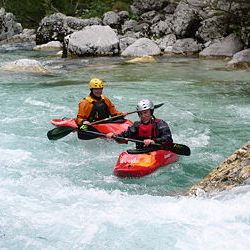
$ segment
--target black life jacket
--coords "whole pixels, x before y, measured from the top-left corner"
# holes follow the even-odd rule
[[[93,107],[91,112],[90,113],[90,117],[89,115],[88,121],[91,122],[104,119],[110,117],[110,113],[108,109],[108,107],[104,100],[104,99],[103,95],[100,101],[94,101],[92,97],[89,96],[89,97],[84,98],[86,99],[93,104]]]

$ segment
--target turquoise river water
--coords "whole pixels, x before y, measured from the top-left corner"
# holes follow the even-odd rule
[[[23,249],[88,249],[126,250],[201,249],[249,249],[250,241],[250,187],[248,183],[232,190],[209,197],[187,197],[182,195],[190,186],[199,182],[213,169],[250,139],[250,70],[230,71],[225,69],[226,61],[220,60],[174,57],[166,55],[156,58],[158,62],[149,64],[126,64],[123,58],[115,57],[84,58],[78,59],[63,59],[51,52],[34,52],[27,46],[12,47],[9,45],[0,47],[0,66],[18,59],[25,58],[36,59],[52,72],[45,74],[8,72],[0,70],[0,222],[0,249],[18,250]],[[156,116],[168,122],[175,142],[187,145],[191,148],[191,156],[181,156],[177,163],[159,169],[150,175],[135,179],[121,179],[113,175],[113,169],[120,153],[135,146],[132,142],[127,145],[119,145],[112,141],[96,139],[87,141],[78,140],[76,134],[72,133],[58,141],[48,141],[46,134],[53,126],[49,123],[51,119],[76,116],[79,101],[89,93],[87,82],[94,77],[102,78],[107,82],[104,92],[115,104],[119,111],[133,111],[138,101],[144,98],[149,98],[156,104],[164,102],[163,106],[155,111]],[[127,117],[133,121],[138,119],[136,113]]]

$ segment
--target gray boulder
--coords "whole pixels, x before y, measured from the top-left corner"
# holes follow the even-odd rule
[[[0,41],[0,44],[9,43],[16,43],[31,42],[35,43],[36,33],[35,35],[35,30],[33,29],[23,29],[23,31],[22,32],[15,35],[11,37],[4,40]]]
[[[106,25],[107,25],[113,28],[117,28],[119,27],[120,17],[117,13],[113,11],[109,11],[109,12],[104,13],[103,18],[103,24]]]
[[[118,15],[119,17],[121,22],[124,23],[124,21],[128,19],[129,17],[129,12],[127,11],[120,11],[119,13],[118,11]]]
[[[76,31],[80,30],[87,26],[103,24],[100,18],[97,18],[83,19],[67,16],[61,13],[57,13],[43,18],[37,30],[36,37],[36,43],[39,44],[44,44],[51,41],[58,41],[63,42],[65,36],[71,34]]]
[[[144,13],[141,15],[139,20],[142,22],[145,22],[151,24],[158,22],[160,19],[161,21],[161,15],[157,12],[154,10]]]
[[[184,2],[180,2],[176,9],[175,10],[173,17],[173,31],[174,33],[178,38],[193,37],[196,32],[197,31],[200,24],[200,18],[199,11],[195,8],[189,5]]]
[[[160,39],[157,39],[155,42],[160,48],[162,51],[167,52],[172,52],[172,49],[173,45],[176,43],[176,39],[177,40],[175,35],[173,34],[169,34],[164,37]]]
[[[15,16],[11,13],[6,13],[4,8],[1,8],[0,11],[0,41],[8,39],[22,32],[23,29],[21,24],[16,22],[15,20]]]
[[[234,34],[230,34],[230,35],[220,41],[214,43],[203,50],[199,53],[200,56],[207,57],[212,57],[210,56],[219,57],[232,57],[233,55],[243,49],[243,45],[239,37],[238,37]]]
[[[88,26],[84,28],[80,31],[75,32],[70,35],[66,36],[64,40],[64,56],[90,56],[94,55],[98,56],[103,55],[115,55],[119,53],[119,42],[118,37],[114,31],[108,26],[92,25],[94,26]]]
[[[161,10],[170,3],[169,2],[168,0],[134,0],[133,5],[131,7],[132,12],[136,14],[140,14],[144,13],[148,11],[155,10]]]
[[[192,38],[183,38],[185,39],[181,39],[177,40],[175,44],[173,45],[172,52],[176,54],[189,55],[199,54],[197,53],[202,49],[202,45],[197,42],[197,41]]]
[[[202,42],[207,42],[212,40],[224,37],[226,34],[226,23],[224,17],[220,16],[214,16],[214,17],[206,19],[201,22],[201,25],[197,31],[195,35],[198,39],[204,41]]]
[[[120,52],[122,52],[129,46],[134,43],[137,39],[133,37],[122,37],[124,38],[120,38],[119,42]]]
[[[138,24],[138,22],[134,20],[130,19],[130,20],[125,21],[123,25],[122,26],[122,33],[125,34],[129,31],[133,31],[133,32],[135,31]]]
[[[158,45],[151,40],[147,38],[140,38],[135,42],[124,50],[121,55],[124,56],[145,57],[144,56],[160,55],[161,51]]]
[[[236,69],[241,68],[239,69],[246,68],[250,68],[250,49],[246,49],[244,50],[239,52],[235,54],[234,55],[231,61],[228,62],[227,67],[232,69]]]

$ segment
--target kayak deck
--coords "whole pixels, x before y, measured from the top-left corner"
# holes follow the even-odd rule
[[[127,130],[128,127],[133,124],[133,122],[127,119],[123,121],[125,122],[113,122],[115,121],[108,123],[110,122],[105,123],[93,124],[92,126],[96,128],[100,133],[102,133],[106,134],[110,132],[118,134],[126,130]],[[54,119],[50,121],[53,125],[58,126],[56,127],[65,126],[76,127],[76,130],[73,131],[76,132],[77,130],[76,118],[71,118],[73,119]]]
[[[116,165],[114,169],[114,174],[119,177],[141,177],[147,175],[151,173],[160,167],[168,165],[178,161],[180,157],[176,154],[172,152],[164,150],[157,150],[152,152],[140,154],[130,154],[126,152],[122,152],[119,157],[117,161]]]

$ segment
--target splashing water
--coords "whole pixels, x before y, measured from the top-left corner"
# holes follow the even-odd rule
[[[157,58],[157,64],[125,64],[122,58],[100,58],[62,59],[50,53],[33,52],[26,49],[19,50],[3,47],[0,56],[0,66],[12,61],[23,58],[37,59],[53,73],[48,74],[18,73],[1,71],[0,98],[0,135],[1,139],[0,150],[0,249],[172,249],[248,249],[250,242],[250,214],[249,209],[250,189],[247,185],[206,198],[180,196],[190,186],[197,183],[226,158],[249,140],[249,129],[250,121],[249,110],[250,98],[248,90],[250,75],[250,71],[225,71],[225,61],[218,60],[164,56]],[[88,141],[78,140],[76,134],[72,133],[57,141],[50,142],[45,135],[53,127],[48,120],[59,118],[76,116],[78,102],[89,93],[87,82],[95,76],[106,80],[104,92],[115,104],[119,111],[133,111],[137,102],[143,98],[150,98],[155,104],[164,102],[166,104],[155,111],[155,116],[169,122],[175,142],[188,145],[193,153],[188,157],[182,156],[179,162],[159,169],[150,175],[137,179],[119,179],[113,175],[113,169],[119,154],[135,145],[120,145],[110,141],[97,139]],[[139,118],[134,114],[127,117],[133,121]]]

